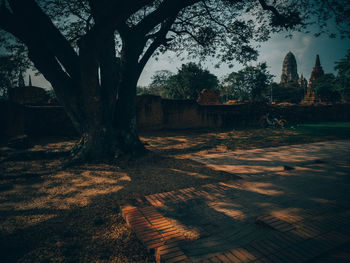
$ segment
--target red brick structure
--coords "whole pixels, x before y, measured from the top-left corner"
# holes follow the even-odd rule
[[[24,87],[19,87],[13,88],[9,90],[9,97],[11,101],[17,103],[25,105],[46,105],[48,102],[48,97],[45,90],[42,88],[34,86],[22,86]]]
[[[317,79],[318,79],[324,75],[324,72],[320,63],[319,55],[317,55],[316,58],[316,62],[311,74],[307,90],[306,94],[302,102],[307,104],[310,103],[315,103],[321,101],[317,97],[313,88],[313,85]]]
[[[198,99],[197,98],[197,103],[201,105],[213,105],[222,104],[220,101],[218,93],[212,90],[204,89],[200,92]]]
[[[299,77],[298,78],[297,67],[297,63],[294,55],[292,52],[288,52],[284,59],[283,63],[281,79],[281,83],[284,84],[284,83],[297,82]]]
[[[306,94],[307,91],[308,83],[306,77],[305,79],[302,73],[301,76],[298,80],[298,82],[299,86],[303,89]]]
[[[252,103],[244,103],[228,105],[200,105],[194,101],[188,100],[168,100],[155,96],[139,96],[137,107],[138,115],[137,116],[139,131],[162,130],[216,128],[233,128],[253,126],[258,126],[261,116],[269,112],[271,115],[282,116],[289,124],[296,123],[328,121],[350,121],[350,104],[335,104],[331,105],[317,104],[306,104],[302,105],[287,103],[280,104]],[[0,129],[0,140],[24,134],[31,136],[76,136],[77,133],[62,106],[36,106],[22,105],[8,101],[0,101],[0,121],[2,129]]]

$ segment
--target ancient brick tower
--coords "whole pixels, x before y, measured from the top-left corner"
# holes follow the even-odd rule
[[[288,52],[285,58],[284,57],[282,72],[281,79],[281,83],[297,82],[298,80],[297,65],[295,57],[293,53],[292,52]]]
[[[301,76],[298,80],[298,83],[300,87],[304,90],[304,94],[306,94],[308,85],[308,82],[306,78],[305,79],[302,73]]]
[[[307,92],[302,103],[314,103],[320,100],[317,98],[316,97],[315,92],[313,88],[313,83],[315,83],[315,81],[324,75],[324,72],[320,63],[320,59],[318,54],[316,57],[316,62],[311,74],[307,90]]]
[[[309,82],[309,87],[312,87],[313,83],[319,78],[324,75],[324,72],[320,63],[320,59],[318,54],[316,57],[316,61],[315,66],[312,71]]]

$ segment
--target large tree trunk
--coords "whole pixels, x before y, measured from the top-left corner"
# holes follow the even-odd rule
[[[131,56],[125,51],[120,60],[115,58],[113,34],[109,34],[103,38],[94,36],[93,38],[86,37],[81,40],[79,47],[80,67],[81,71],[80,76],[80,95],[79,100],[74,107],[79,114],[78,119],[79,119],[77,128],[81,133],[81,139],[74,150],[74,159],[84,161],[108,158],[111,159],[119,157],[125,154],[137,156],[146,152],[144,147],[139,138],[137,130],[136,109],[136,87],[140,72],[136,70],[137,66],[137,55],[130,51]],[[98,44],[94,41],[99,38]]]
[[[0,5],[0,26],[20,40],[28,47],[29,55],[37,68],[52,85],[59,100],[78,131],[81,135],[81,139],[74,151],[74,159],[79,160],[94,160],[104,158],[112,158],[125,154],[137,155],[146,151],[139,138],[137,131],[136,110],[136,85],[142,69],[155,50],[165,41],[165,37],[179,10],[197,1],[181,1],[181,5],[172,1],[167,1],[159,7],[159,12],[152,12],[135,26],[129,26],[128,18],[152,2],[146,1],[139,1],[122,4],[118,3],[108,5],[106,1],[89,1],[94,22],[92,27],[87,28],[87,33],[79,40],[79,54],[77,54],[71,45],[54,24],[51,19],[34,0],[7,1]],[[122,53],[120,59],[116,59],[114,35],[117,31],[122,41]],[[153,37],[149,33],[161,23],[161,28]],[[148,40],[155,38],[141,57]],[[167,19],[170,14],[171,18]]]
[[[116,113],[116,121],[115,121],[120,137],[120,141],[124,151],[133,154],[140,154],[144,152],[144,147],[139,138],[137,130],[137,118],[136,95],[136,88],[140,73],[138,69],[138,53],[135,47],[130,43],[125,43],[122,52],[120,60],[121,66],[120,71],[121,75],[121,79],[118,91]]]

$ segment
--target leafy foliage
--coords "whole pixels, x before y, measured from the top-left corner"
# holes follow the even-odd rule
[[[150,94],[148,87],[138,86],[137,86],[136,90],[136,94],[139,95],[146,95]]]
[[[172,1],[163,1],[159,0],[143,1],[139,3],[118,1],[100,1],[101,5],[97,1],[77,0],[39,0],[38,4],[73,47],[78,48],[79,39],[98,26],[101,21],[107,21],[114,10],[121,10],[119,15],[124,16],[126,26],[130,29],[140,27],[144,19],[164,17],[160,21],[152,23],[146,32],[143,54],[146,54],[148,49],[159,36],[158,47],[152,54],[156,55],[167,50],[172,50],[183,56],[183,50],[187,50],[186,56],[198,58],[215,57],[219,60],[232,65],[235,59],[240,62],[246,62],[257,58],[257,42],[266,41],[269,37],[271,32],[298,30],[307,32],[307,26],[312,25],[318,26],[318,31],[315,31],[315,36],[325,32],[334,37],[335,31],[328,32],[327,22],[331,19],[335,20],[339,35],[344,38],[349,36],[350,14],[350,4],[346,2],[337,0],[328,1],[322,0],[307,1],[303,0],[275,1],[271,4],[265,1],[210,0],[200,1],[182,1],[165,16],[159,13]],[[1,45],[10,48],[14,46],[23,45],[22,41],[1,30],[0,34],[7,41],[1,41]],[[118,26],[116,31],[115,38],[117,54],[121,53],[123,42],[122,32],[126,28]],[[5,0],[3,6],[8,6],[11,1]],[[125,14],[128,9],[135,10],[129,14]],[[102,9],[100,5],[107,6]]]
[[[326,74],[316,80],[313,86],[314,89],[316,94],[320,97],[321,101],[326,102],[336,102],[340,100],[340,94],[338,90],[337,89],[335,76],[332,74]]]
[[[24,64],[23,66],[23,62],[18,56],[2,55],[4,56],[0,56],[0,97],[7,98],[9,89],[14,87],[18,85],[19,83],[19,78],[23,73],[25,66]]]
[[[20,41],[7,32],[3,30],[0,27],[0,53],[1,57],[8,57],[10,61],[13,61],[9,63],[14,65],[12,66],[17,68],[17,72],[19,75],[19,72],[23,73],[28,69],[33,67],[32,63],[28,57],[28,51],[25,45]],[[6,64],[8,63],[4,61],[5,65]]]
[[[209,72],[209,71],[194,63],[190,63],[186,64],[183,64],[176,75],[170,77],[165,87],[166,89],[166,93],[168,98],[179,99],[191,99],[196,100],[198,97],[200,92],[204,89],[210,90],[215,89],[218,85],[218,81],[217,77]]]
[[[305,92],[303,88],[298,85],[298,83],[294,82],[289,82],[291,83],[287,83],[281,84],[273,83],[270,88],[272,89],[273,97],[273,101],[279,102],[283,102],[298,103],[302,100],[305,94],[304,92]]]
[[[336,61],[336,66],[335,68],[338,72],[338,74],[335,81],[335,84],[342,97],[343,101],[350,101],[350,50],[348,50],[346,57],[337,62]]]
[[[223,82],[221,88],[221,94],[228,99],[232,99],[244,101],[246,100],[253,101],[262,101],[268,93],[268,86],[272,80],[273,76],[268,72],[266,63],[260,63],[256,66],[248,66],[241,70],[237,72],[233,72],[226,77]]]
[[[153,80],[149,88],[150,93],[153,94],[159,95],[165,98],[174,99],[189,99],[196,100],[198,97],[200,92],[204,89],[210,90],[215,89],[218,85],[218,81],[217,77],[209,72],[209,71],[194,63],[190,62],[182,65],[177,74],[173,75],[170,71],[160,71],[155,74],[152,78]]]
[[[148,90],[149,94],[158,95],[164,98],[169,98],[168,96],[167,89],[168,91],[169,80],[174,74],[171,72],[167,70],[160,70],[162,71],[157,71],[152,77],[152,81],[148,88]]]

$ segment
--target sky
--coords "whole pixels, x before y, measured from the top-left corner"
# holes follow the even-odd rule
[[[341,40],[339,39],[331,39],[326,36],[322,36],[317,38],[310,34],[300,33],[298,32],[294,34],[292,39],[288,38],[282,33],[273,35],[270,40],[261,44],[261,48],[258,49],[260,54],[258,60],[249,64],[255,65],[260,62],[267,62],[269,72],[274,75],[274,81],[279,83],[282,71],[282,64],[285,56],[290,50],[296,57],[299,77],[302,73],[305,78],[309,79],[312,69],[315,65],[316,55],[319,54],[320,56],[321,65],[326,73],[335,73],[334,68],[335,62],[345,57],[348,49],[350,49],[350,39]],[[166,69],[176,73],[181,64],[189,61],[182,61],[172,53],[159,57],[158,61],[151,59],[147,64],[139,80],[139,85],[146,86],[150,83],[152,75],[158,70]],[[237,71],[245,66],[238,63],[231,69],[227,65],[223,65],[218,69],[214,67],[216,61],[203,64],[201,65],[206,68],[220,79],[233,71]]]
[[[257,61],[250,64],[255,65],[260,62],[267,62],[269,72],[274,75],[274,81],[279,83],[282,70],[282,64],[285,56],[290,50],[296,57],[299,77],[302,73],[305,78],[309,79],[312,69],[315,64],[316,55],[319,54],[322,67],[326,73],[335,73],[334,68],[335,62],[345,57],[348,49],[350,49],[350,39],[331,39],[326,36],[315,37],[311,34],[296,32],[291,39],[285,37],[285,33],[274,34],[267,42],[262,43],[260,48],[258,49],[260,54]],[[168,70],[176,74],[178,68],[184,63],[191,62],[188,60],[182,60],[172,52],[167,52],[156,60],[152,57],[144,68],[138,83],[139,86],[146,86],[150,84],[152,76],[159,70]],[[243,68],[243,64],[235,63],[233,69],[224,64],[219,68],[214,67],[216,61],[207,61],[201,65],[220,79],[224,78],[228,74]],[[33,85],[45,88],[52,86],[41,76],[34,76],[33,72],[28,72],[32,75],[32,81]],[[28,82],[28,73],[25,81]]]

